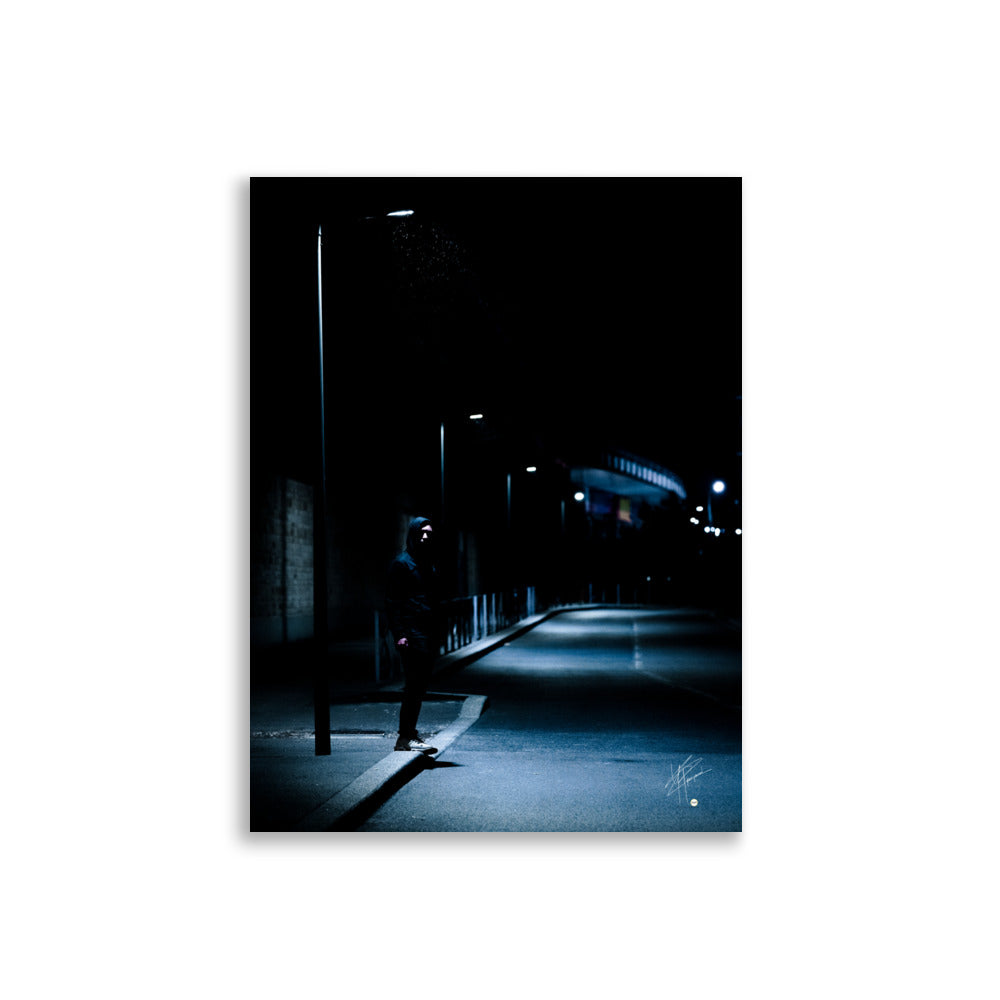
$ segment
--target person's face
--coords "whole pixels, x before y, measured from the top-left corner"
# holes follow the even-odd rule
[[[432,537],[433,531],[432,527],[429,523],[423,525],[420,530],[419,545],[423,548],[430,548],[432,541]]]

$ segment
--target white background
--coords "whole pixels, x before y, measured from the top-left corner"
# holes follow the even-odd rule
[[[998,183],[994,6],[986,3],[509,3],[488,8],[465,3],[197,3],[158,6],[99,2],[22,5],[6,13],[0,61],[4,98],[0,403],[4,446],[4,758],[6,977],[27,998],[94,989],[106,997],[327,995],[632,996],[650,990],[720,997],[760,987],[770,996],[985,995],[995,934],[979,904],[997,890],[990,807],[995,789],[996,389]],[[366,175],[741,175],[744,201],[744,831],[740,836],[251,837],[245,833],[248,222],[249,176]]]

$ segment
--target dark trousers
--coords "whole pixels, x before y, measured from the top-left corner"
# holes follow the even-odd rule
[[[432,650],[415,648],[411,646],[400,650],[405,681],[400,713],[399,734],[403,739],[415,737],[417,731],[417,721],[424,697],[426,694],[432,671],[434,657]]]

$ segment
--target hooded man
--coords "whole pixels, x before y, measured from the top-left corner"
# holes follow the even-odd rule
[[[435,572],[432,556],[432,525],[426,517],[415,517],[409,524],[405,549],[389,565],[386,598],[388,623],[401,657],[405,680],[399,723],[399,733],[394,750],[432,754],[438,752],[418,735],[416,724],[432,671],[437,642],[436,622]]]

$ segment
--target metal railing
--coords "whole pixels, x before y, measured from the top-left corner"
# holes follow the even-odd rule
[[[440,651],[442,655],[454,651],[513,625],[535,613],[536,601],[535,587],[526,587],[509,591],[478,595],[447,601],[443,607],[443,639]]]
[[[632,580],[622,583],[586,583],[575,593],[539,607],[534,586],[449,600],[441,606],[443,628],[438,652],[441,656],[454,652],[510,627],[550,607],[570,608],[576,605],[641,606],[662,602],[667,595],[662,583],[655,586],[648,581],[639,582]],[[375,679],[378,684],[401,676],[400,658],[383,612],[375,611]]]
[[[514,625],[536,613],[536,588],[530,586],[512,590],[477,595],[445,601],[441,607],[442,633],[439,654],[444,655],[458,650]],[[375,678],[377,684],[400,675],[399,655],[383,612],[375,611]]]

